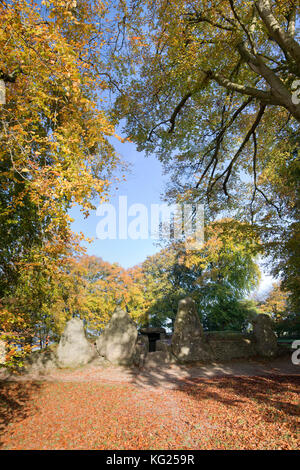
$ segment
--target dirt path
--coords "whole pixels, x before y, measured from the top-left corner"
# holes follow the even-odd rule
[[[300,375],[300,366],[293,365],[289,357],[267,360],[260,359],[244,361],[238,360],[225,363],[215,363],[206,365],[200,364],[190,366],[168,365],[162,364],[155,367],[141,369],[117,367],[113,366],[107,367],[101,366],[96,363],[74,370],[54,370],[47,374],[35,373],[20,375],[6,375],[0,373],[0,380],[11,381],[26,381],[73,382],[127,383],[140,388],[155,389],[175,389],[201,378],[211,378],[228,376],[243,377],[277,375]]]

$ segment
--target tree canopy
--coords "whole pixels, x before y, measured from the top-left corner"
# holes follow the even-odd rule
[[[0,130],[1,138],[0,161],[0,271],[1,329],[12,334],[25,329],[28,320],[31,327],[36,315],[42,315],[42,305],[48,305],[55,292],[46,292],[46,286],[56,285],[67,262],[75,251],[82,252],[79,243],[83,235],[75,236],[70,229],[71,220],[68,211],[75,204],[79,204],[86,215],[94,206],[95,197],[99,202],[106,199],[115,177],[114,173],[120,162],[108,137],[115,135],[113,123],[104,110],[103,95],[107,87],[100,56],[109,28],[103,18],[107,11],[106,5],[97,0],[75,1],[54,1],[4,0],[0,2],[0,79],[5,86],[6,102],[0,105]],[[26,295],[32,298],[28,305],[25,300]],[[13,298],[16,302],[6,301]]]
[[[299,86],[300,64],[299,23],[299,3],[293,0],[285,1],[259,0],[246,2],[237,0],[196,0],[191,2],[162,0],[147,1],[141,0],[133,4],[122,1],[121,16],[126,33],[122,39],[128,38],[126,47],[120,48],[119,56],[123,67],[112,69],[119,83],[115,108],[112,113],[117,121],[125,119],[124,129],[131,140],[137,143],[139,149],[156,153],[172,176],[166,195],[168,200],[202,202],[206,204],[206,216],[211,220],[224,213],[252,222],[264,240],[266,251],[272,261],[274,274],[282,276],[287,288],[295,298],[295,308],[299,310],[299,297],[298,292],[300,265],[295,249],[299,236],[299,131],[300,113]]]

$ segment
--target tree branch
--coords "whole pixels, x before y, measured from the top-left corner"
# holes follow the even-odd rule
[[[194,24],[203,23],[201,22],[207,23],[219,29],[220,29],[231,32],[233,31],[233,27],[225,26],[219,23],[217,23],[213,21],[209,18],[204,16],[201,12],[195,12],[194,14],[190,13],[188,13],[184,16],[187,16],[187,20],[190,24]]]
[[[236,11],[235,7],[234,6],[234,2],[233,0],[229,0],[232,12],[233,12],[234,16],[241,27],[245,33],[248,39],[252,52],[255,53],[255,45],[250,34],[245,25],[244,25]]]
[[[1,70],[0,71],[0,79],[4,80],[4,82],[16,83],[15,82],[16,80],[18,75],[21,73],[23,73],[22,70],[20,66],[18,66],[14,71],[9,74],[10,73],[6,73]]]
[[[251,137],[255,131],[259,124],[265,111],[266,105],[261,105],[256,117],[256,118],[250,129],[247,133],[241,145],[237,151],[227,167],[222,174],[217,177],[212,184],[210,190],[212,190],[214,185],[224,176],[226,175],[226,176],[223,183],[223,189],[226,196],[229,197],[229,195],[227,191],[227,184],[232,171],[233,166]]]
[[[265,104],[280,105],[270,92],[266,92],[262,90],[260,90],[244,85],[238,84],[227,79],[217,72],[210,70],[205,72],[208,78],[215,80],[219,85],[231,90],[239,93],[245,95],[250,96],[259,100]]]
[[[216,143],[215,150],[213,156],[202,174],[196,185],[196,188],[198,188],[206,174],[209,170],[212,164],[215,162],[214,169],[216,168],[216,164],[218,163],[218,156],[221,144],[224,138],[224,136],[226,132],[231,126],[246,107],[252,102],[253,98],[250,97],[250,98],[241,105],[235,112],[232,116],[230,120],[221,130],[216,138]]]
[[[277,43],[284,52],[288,52],[291,57],[300,65],[300,46],[293,36],[283,30],[277,20],[274,16],[272,12],[271,7],[269,0],[256,0],[255,5],[260,16],[267,28],[270,35]]]
[[[171,122],[171,126],[168,132],[171,133],[173,132],[175,125],[176,118],[179,113],[184,106],[187,100],[192,96],[192,92],[188,92],[181,100],[178,104],[174,110],[170,119],[169,120],[170,124]]]

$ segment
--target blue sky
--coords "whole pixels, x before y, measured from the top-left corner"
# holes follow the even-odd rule
[[[126,173],[126,181],[120,183],[117,190],[113,189],[109,202],[112,203],[117,210],[119,196],[127,196],[128,202],[128,206],[135,203],[143,203],[149,210],[151,204],[162,202],[161,196],[167,177],[162,175],[162,165],[154,156],[146,158],[144,153],[136,151],[134,143],[126,143],[123,144],[116,139],[114,139],[113,143],[122,160],[130,164],[130,167]],[[146,240],[133,240],[129,239],[125,240],[101,240],[97,239],[96,229],[97,225],[101,218],[96,215],[96,211],[92,211],[89,217],[86,220],[77,206],[70,211],[70,215],[75,219],[72,225],[73,232],[83,232],[85,236],[95,239],[92,243],[83,243],[87,248],[87,253],[91,255],[96,255],[111,263],[117,262],[125,268],[133,266],[143,261],[146,257],[159,251],[155,241],[150,239]],[[129,223],[132,218],[128,217]]]

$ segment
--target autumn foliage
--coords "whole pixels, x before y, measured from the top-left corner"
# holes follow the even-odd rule
[[[4,384],[0,390],[0,414],[3,423],[0,428],[3,432],[0,445],[2,449],[68,449],[121,450],[148,449],[163,450],[204,449],[233,450],[239,449],[266,450],[299,450],[299,441],[296,436],[299,423],[298,403],[299,383],[297,376],[271,376],[267,377],[231,377],[182,381],[181,386],[173,390],[161,388],[140,388],[130,384],[120,383],[100,383],[92,380],[88,382],[26,383],[16,383]]]
[[[101,20],[106,10],[105,4],[96,0],[82,2],[14,0],[0,2],[0,77],[4,82],[6,90],[6,104],[1,105],[0,116],[1,149],[0,154],[1,179],[0,184],[0,264],[1,330],[19,338],[25,334],[19,334],[23,322],[30,324],[25,335],[29,338],[32,324],[40,325],[51,303],[55,303],[61,283],[61,273],[64,265],[74,253],[80,251],[79,243],[82,237],[71,233],[68,211],[74,204],[80,205],[85,214],[94,207],[94,197],[101,201],[106,200],[119,160],[107,137],[114,136],[114,128],[103,108],[101,95],[107,87],[99,54],[104,43],[103,30],[107,35],[108,29],[102,26]],[[54,291],[46,293],[46,285]]]

